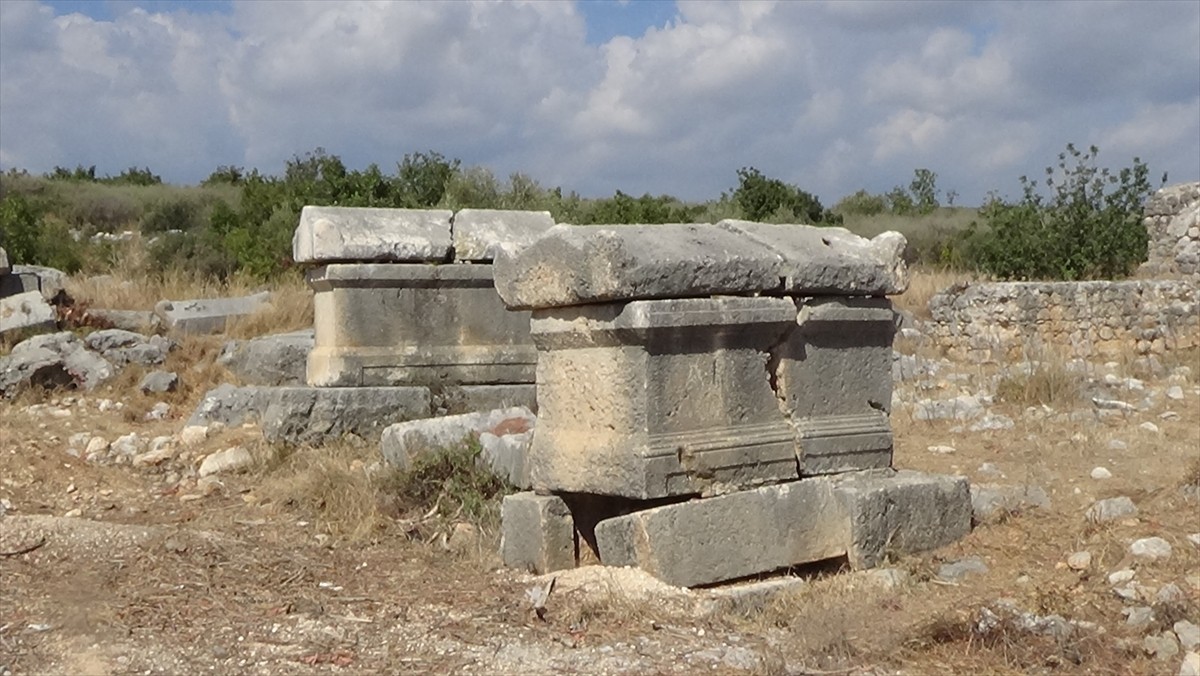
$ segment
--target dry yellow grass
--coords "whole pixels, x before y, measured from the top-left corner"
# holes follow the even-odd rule
[[[974,273],[914,266],[910,271],[910,283],[906,292],[892,298],[897,308],[908,312],[920,319],[930,319],[928,300],[937,293],[954,285],[979,281],[980,277]]]

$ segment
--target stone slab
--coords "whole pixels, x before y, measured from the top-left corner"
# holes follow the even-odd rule
[[[477,209],[463,209],[454,214],[452,221],[452,233],[455,259],[461,261],[473,261],[492,262],[500,250],[512,255],[526,247],[556,224],[549,211],[528,211]]]
[[[226,330],[229,321],[234,318],[249,316],[266,308],[270,299],[270,292],[264,291],[259,293],[244,297],[184,300],[177,301],[165,300],[156,304],[154,311],[166,329],[192,334],[220,333]]]
[[[767,367],[773,347],[795,323],[796,307],[789,298],[725,298],[640,301],[534,311],[530,333],[538,347],[537,388],[539,422],[528,457],[533,486],[540,491],[589,493],[643,499],[712,492],[798,477],[793,430],[782,415]]]
[[[551,495],[537,495],[531,492],[522,492],[505,496],[501,505],[502,532],[501,543],[502,560],[506,566],[540,574],[553,571],[574,568],[576,561],[576,542],[574,524],[570,511],[561,498]]]
[[[872,568],[884,562],[889,554],[901,555],[933,550],[947,545],[965,536],[971,529],[972,508],[969,484],[966,477],[928,474],[907,470],[892,472],[869,472],[846,474],[830,478],[836,495],[846,511],[850,529],[846,555],[853,568]]]
[[[482,443],[483,434],[488,436],[488,449],[480,454],[482,464],[519,487],[528,487],[528,481],[523,475],[525,470],[524,455],[537,420],[529,409],[519,407],[415,420],[389,425],[383,432],[381,440],[382,455],[388,463],[402,470],[410,470],[421,456],[473,440]],[[509,437],[517,437],[515,445],[503,442]]]
[[[966,479],[909,472],[872,471],[828,477],[818,477],[648,509],[601,521],[595,531],[600,557],[605,565],[636,565],[669,584],[692,587],[737,579],[807,563],[845,556],[854,567],[874,567],[890,553],[905,554],[941,547],[970,532],[970,499]]]
[[[11,275],[8,279],[19,278],[23,291],[38,290],[48,302],[52,302],[59,293],[65,291],[67,275],[60,270],[44,266],[17,264],[11,266]],[[7,295],[7,291],[0,295]]]
[[[299,223],[293,237],[293,259],[300,264],[319,264],[341,262],[449,262],[452,250],[451,229],[452,212],[445,210],[393,209],[315,206],[304,206]]]
[[[907,240],[897,232],[885,232],[869,240],[842,228],[792,224],[788,225],[767,224],[736,220],[725,220],[718,223],[717,227],[737,233],[761,244],[780,255],[779,275],[783,281],[781,292],[790,295],[816,295],[823,294],[872,296],[904,293],[908,285],[908,275],[904,255]]]
[[[495,260],[496,290],[510,309],[533,309],[630,300],[699,297],[721,294],[747,294],[780,290],[780,256],[763,245],[738,233],[706,224],[667,224],[659,225],[585,226],[557,225],[527,247],[515,253],[501,251]]]
[[[842,556],[846,553],[847,525],[844,510],[834,493],[832,484],[824,479],[809,479],[649,509],[601,521],[596,528],[596,539],[602,564],[620,566],[636,565],[668,584],[690,587],[737,579],[790,566]]]
[[[334,264],[309,271],[308,282],[314,290],[315,342],[307,367],[307,383],[318,386],[457,385],[533,384],[538,356],[529,336],[529,314],[507,311],[494,291],[491,265]]]
[[[244,341],[231,341],[227,343],[217,361],[231,371],[245,384],[278,386],[285,385],[303,385],[306,381],[307,359],[314,345],[314,330],[309,330],[263,336]]]
[[[56,327],[57,317],[55,310],[43,297],[40,292],[32,291],[0,298],[0,336],[7,336],[20,331],[39,331],[52,330]]]
[[[110,325],[114,328],[141,333],[153,331],[160,321],[152,311],[117,310],[98,308],[89,308],[87,312],[88,317]]]
[[[0,393],[9,397],[31,383],[47,387],[74,387],[90,390],[115,375],[116,370],[112,364],[99,355],[88,350],[81,339],[72,332],[63,332],[38,335],[18,343],[9,354],[0,358]]]
[[[891,371],[894,318],[890,301],[884,298],[848,297],[806,298],[800,301],[795,330],[779,346],[774,367],[777,394],[795,434],[801,474],[810,475],[891,467],[893,440],[889,416],[893,384]]]

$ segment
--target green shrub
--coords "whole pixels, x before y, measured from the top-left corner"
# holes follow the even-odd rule
[[[862,188],[856,192],[842,199],[833,207],[833,211],[840,215],[871,216],[883,213],[887,208],[887,199],[881,195],[872,195]]]
[[[743,218],[753,221],[794,222],[818,225],[839,224],[842,220],[840,216],[824,209],[817,197],[781,180],[767,177],[754,167],[745,167],[736,171],[740,183],[733,191],[733,199],[741,207]]]
[[[1068,143],[1066,152],[1059,154],[1058,170],[1048,166],[1044,185],[1051,193],[1046,197],[1038,192],[1038,182],[1022,176],[1023,198],[1015,203],[993,197],[980,211],[985,227],[971,227],[967,254],[972,264],[980,270],[1004,279],[1049,279],[1070,280],[1119,278],[1126,276],[1146,257],[1148,235],[1142,223],[1142,207],[1151,190],[1147,166],[1135,157],[1132,166],[1114,173],[1094,165],[1099,150],[1094,146],[1084,153]]]
[[[161,200],[144,213],[140,221],[140,228],[142,233],[147,235],[175,230],[188,231],[202,226],[205,222],[204,208],[198,200],[187,196],[173,196]]]
[[[20,195],[13,194],[6,197],[0,203],[0,246],[4,247],[11,262],[19,264],[34,264],[38,256],[39,240],[42,227],[42,213],[31,201]]]

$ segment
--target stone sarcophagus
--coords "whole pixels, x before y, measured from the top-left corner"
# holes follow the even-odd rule
[[[868,241],[841,229],[725,221],[716,225],[556,226],[525,248],[496,257],[495,289],[510,309],[531,311],[530,334],[538,354],[536,374],[539,415],[527,459],[533,491],[507,497],[503,507],[503,559],[510,565],[544,571],[573,565],[586,546],[606,565],[637,565],[672,584],[698,586],[842,555],[856,567],[875,565],[889,546],[909,551],[938,547],[962,536],[970,527],[970,504],[965,479],[893,471],[890,417],[894,313],[885,295],[904,291],[903,237],[890,232]]]
[[[295,261],[310,266],[308,281],[314,291],[315,343],[308,360],[307,379],[314,386],[478,386],[525,385],[532,393],[537,353],[530,339],[528,313],[507,311],[494,290],[491,260],[497,252],[518,250],[554,224],[548,212],[472,210],[461,211],[311,207],[304,208],[293,242]]]

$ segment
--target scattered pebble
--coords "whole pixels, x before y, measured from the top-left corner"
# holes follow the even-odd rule
[[[1184,399],[1184,390],[1178,385],[1173,385],[1166,390],[1166,397],[1173,400],[1180,400]]]
[[[1154,618],[1153,610],[1147,606],[1136,606],[1122,609],[1122,613],[1126,618],[1126,625],[1132,628],[1141,628],[1150,624]]]
[[[1156,434],[1160,431],[1158,426],[1152,422],[1147,421],[1140,424],[1139,428],[1147,432]]]
[[[933,445],[927,447],[927,450],[932,453],[939,454],[950,454],[956,452],[956,448],[948,445]]]
[[[1124,569],[1113,572],[1108,577],[1109,584],[1118,585],[1132,580],[1135,575],[1134,571],[1130,569]]]
[[[1194,652],[1188,652],[1185,656],[1177,676],[1200,676],[1200,653]]]
[[[253,458],[247,449],[240,446],[234,446],[207,456],[202,462],[198,470],[200,478],[222,472],[235,472],[249,467],[253,462]]]
[[[1090,474],[1091,478],[1097,480],[1104,480],[1112,478],[1112,473],[1106,468],[1102,466],[1098,466],[1093,469]]]
[[[1130,498],[1123,496],[1100,500],[1093,504],[1085,513],[1085,518],[1089,521],[1095,523],[1102,523],[1137,514],[1137,508]]]
[[[1181,620],[1174,623],[1173,629],[1183,648],[1188,651],[1193,651],[1200,647],[1200,626],[1187,620]]]
[[[993,463],[988,462],[980,465],[978,472],[982,475],[992,478],[997,478],[1005,476]]]
[[[1128,444],[1123,441],[1117,439],[1113,439],[1108,442],[1108,448],[1111,450],[1128,450]]]
[[[956,582],[971,574],[978,573],[985,573],[989,570],[987,566],[980,557],[972,556],[950,563],[941,565],[938,570],[937,577],[943,581],[952,582]]]
[[[1068,557],[1067,562],[1068,566],[1074,570],[1084,570],[1090,567],[1092,556],[1090,552],[1086,551],[1080,551],[1072,554]]]
[[[1171,556],[1172,550],[1171,545],[1165,540],[1156,536],[1154,537],[1142,538],[1135,541],[1130,545],[1129,551],[1136,557],[1151,560],[1165,559]]]
[[[1200,533],[1193,533],[1186,536],[1188,541],[1194,545],[1200,548]]]
[[[1179,646],[1172,632],[1169,631],[1158,634],[1147,635],[1143,640],[1142,646],[1146,654],[1160,660],[1170,659],[1179,653]]]

